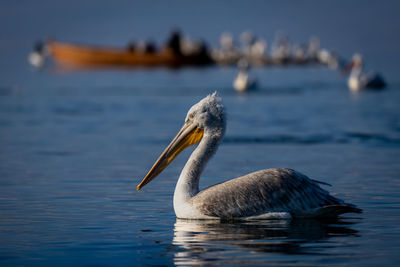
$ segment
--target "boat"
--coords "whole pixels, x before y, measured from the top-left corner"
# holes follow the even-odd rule
[[[47,49],[50,55],[59,65],[67,67],[80,68],[107,67],[165,67],[200,66],[208,65],[214,63],[206,53],[193,54],[189,55],[177,54],[171,49],[167,47],[163,48],[158,51],[143,51],[112,47],[85,45],[67,43],[56,41],[49,41],[47,44]]]

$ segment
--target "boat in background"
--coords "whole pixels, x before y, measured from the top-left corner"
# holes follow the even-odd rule
[[[53,41],[48,41],[46,45],[50,56],[59,64],[66,67],[79,68],[108,67],[169,67],[173,68],[185,66],[202,66],[212,64],[213,62],[206,52],[190,54],[191,55],[178,54],[168,47],[163,48],[158,51],[151,51],[110,47],[83,45]]]

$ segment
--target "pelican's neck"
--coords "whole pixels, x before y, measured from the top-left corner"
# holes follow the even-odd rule
[[[174,194],[174,207],[176,207],[187,202],[189,200],[199,192],[199,179],[202,172],[207,163],[212,156],[216,151],[221,140],[223,135],[223,131],[219,132],[212,134],[205,132],[203,137],[196,149],[192,153],[190,157],[184,167],[181,173],[176,186]]]
[[[353,68],[351,72],[350,76],[354,78],[359,78],[361,76],[362,70],[362,65],[360,65],[353,67]]]

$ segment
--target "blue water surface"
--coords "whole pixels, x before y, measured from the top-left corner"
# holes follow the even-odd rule
[[[400,59],[399,4],[395,1],[306,1],[299,3],[275,1],[214,1],[198,3],[173,2],[89,1],[40,1],[7,1],[0,4],[0,170],[0,266],[122,266],[133,265],[167,266],[176,265],[281,265],[285,266],[326,265],[370,266],[399,264],[400,234],[400,83],[398,65]],[[284,220],[245,222],[186,221],[176,219],[171,203],[176,179],[193,148],[187,149],[156,179],[137,193],[136,186],[181,126],[188,108],[214,90],[222,97],[228,113],[226,137],[202,175],[200,186],[204,187],[261,169],[276,167],[289,167],[333,186],[325,188],[334,195],[363,209],[363,214],[347,215],[336,221]],[[175,70],[159,69],[62,71],[51,62],[43,70],[35,70],[27,64],[26,58],[35,40],[52,36],[63,41],[124,46],[129,40],[150,38],[162,42],[172,26],[178,26],[192,38],[203,38],[216,47],[220,32],[229,31],[236,35],[245,30],[251,30],[270,42],[278,30],[285,31],[293,42],[306,42],[310,36],[320,36],[323,45],[346,57],[355,52],[363,53],[369,69],[380,70],[389,84],[385,90],[350,93],[343,74],[321,67],[260,68],[251,70],[260,83],[258,90],[238,95],[231,86],[237,70],[229,67],[188,68]]]

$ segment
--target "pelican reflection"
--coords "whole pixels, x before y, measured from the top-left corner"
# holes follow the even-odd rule
[[[241,262],[249,264],[267,260],[273,260],[270,258],[289,254],[294,255],[319,253],[333,246],[335,242],[340,242],[340,240],[328,240],[332,238],[358,236],[358,232],[350,227],[355,223],[336,219],[328,221],[322,221],[306,219],[294,220],[271,220],[236,222],[228,222],[224,223],[213,220],[193,220],[177,219],[175,225],[173,243],[178,249],[174,256],[174,263],[177,265],[186,265],[216,263],[221,260],[225,263],[232,264],[236,264],[235,256],[242,256]],[[329,241],[330,246],[323,246]],[[329,250],[322,253],[330,254]],[[269,254],[267,258],[265,254]]]

